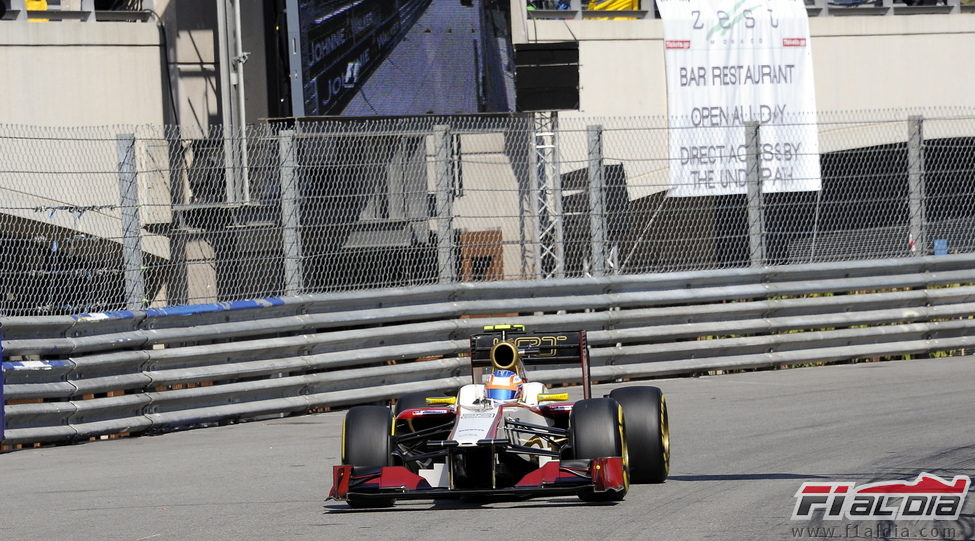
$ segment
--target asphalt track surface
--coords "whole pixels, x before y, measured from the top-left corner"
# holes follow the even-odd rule
[[[389,510],[353,511],[340,502],[322,502],[330,484],[330,466],[338,461],[341,412],[280,419],[146,437],[26,450],[0,455],[0,539],[373,539],[555,539],[559,540],[674,539],[798,539],[795,528],[807,528],[801,538],[830,533],[815,527],[836,527],[831,539],[975,538],[975,498],[968,497],[959,522],[900,522],[883,524],[865,523],[791,521],[796,491],[804,481],[855,481],[913,480],[918,473],[975,476],[975,432],[971,429],[975,403],[975,357],[960,358],[858,364],[655,381],[667,393],[672,431],[672,472],[666,484],[633,486],[623,502],[613,505],[584,505],[572,496],[475,505],[448,501],[406,501]]]

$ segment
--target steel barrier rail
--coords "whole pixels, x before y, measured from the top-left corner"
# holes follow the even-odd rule
[[[39,343],[28,347],[21,347],[20,341],[15,340],[11,340],[6,342],[6,348],[8,352],[25,353],[29,353],[33,351],[41,351]],[[614,302],[619,304],[627,302],[625,298],[608,299],[598,298],[589,298],[582,304],[587,307],[595,306],[601,303]],[[912,280],[908,281],[900,280],[893,282],[889,281],[881,284],[885,286],[915,286],[922,281],[932,281],[930,275],[921,280]],[[545,308],[528,300],[513,303],[508,299],[502,307],[510,309],[513,304],[528,306],[533,310],[539,310]],[[114,336],[110,336],[106,342],[105,346],[109,347],[123,343]],[[801,293],[819,290],[820,288],[805,289],[806,291],[799,289],[792,289],[792,293],[798,292]],[[564,306],[572,302],[568,299],[560,299],[556,306]],[[757,294],[753,292],[739,290],[736,294],[741,296]],[[948,278],[948,282],[966,277],[955,275]],[[203,353],[205,355],[213,355],[212,349]],[[457,315],[465,310],[459,309],[453,315]],[[432,330],[431,326],[426,326],[427,331]],[[699,299],[700,295],[694,295],[694,297]],[[146,353],[138,353],[139,357]],[[682,294],[686,300],[687,294]],[[867,284],[861,284],[864,288]],[[52,351],[58,348],[52,347]],[[876,284],[872,279],[870,282]],[[465,329],[466,332],[472,329]],[[782,293],[780,289],[777,293]]]
[[[539,328],[588,329],[595,379],[607,380],[931,352],[971,347],[975,292],[975,256],[955,255],[799,266],[548,281],[468,283],[445,286],[264,299],[206,305],[64,317],[1,318],[7,406],[5,444],[83,439],[106,434],[133,433],[303,412],[320,408],[386,400],[413,390],[449,390],[469,380],[469,361],[456,355],[467,349],[467,336],[479,330],[484,321],[464,317],[484,313],[522,313],[504,320]],[[555,384],[578,380],[578,369],[547,369],[539,379]]]
[[[430,337],[452,333],[456,323],[447,321],[419,327],[415,324],[375,329],[385,334],[372,332],[346,345],[354,348],[351,354],[340,348],[337,356],[311,350],[315,342],[300,336],[293,339],[245,341],[212,346],[208,345],[145,351],[123,352],[72,358],[62,363],[74,369],[73,383],[53,382],[13,387],[11,397],[67,397],[111,390],[125,390],[157,385],[169,385],[224,379],[229,372],[239,377],[262,376],[276,372],[304,369],[331,369],[362,362],[443,354],[463,349],[463,342],[399,344],[404,333],[409,336],[424,335]],[[921,314],[898,311],[859,310],[855,320],[846,312],[826,317],[815,315],[842,300],[842,310],[849,310],[851,302],[861,301],[861,296],[846,296],[775,301],[745,302],[728,305],[696,305],[693,312],[683,308],[624,310],[593,313],[545,316],[526,320],[533,326],[630,327],[644,323],[652,326],[614,331],[612,341],[621,341],[676,338],[714,334],[713,317],[736,319],[733,323],[720,326],[724,334],[784,330],[802,325],[813,326],[878,323],[921,317],[960,317],[971,311],[971,305],[956,302],[951,310],[932,311],[921,307]],[[904,303],[905,299],[933,303],[936,299],[919,296],[924,291],[862,296],[863,300],[878,305],[872,298],[889,298],[888,303]],[[787,305],[810,314],[802,320],[773,316]],[[957,298],[970,298],[973,294],[971,287],[937,290],[942,298],[949,292]],[[334,342],[334,333],[321,333],[316,336],[318,343]],[[237,359],[229,369],[214,361],[221,357]],[[379,341],[395,344],[376,349],[365,347]],[[591,342],[597,346],[600,340],[598,331],[591,336]],[[99,378],[94,375],[109,370],[115,372]],[[51,369],[48,374],[61,377],[65,376]],[[281,357],[299,352],[306,348],[300,356]],[[764,316],[759,319],[746,319],[747,316]],[[124,369],[126,362],[133,368]]]
[[[375,310],[383,310],[382,323],[430,318],[431,314],[445,318],[489,312],[503,313],[517,307],[519,312],[582,310],[603,306],[628,307],[780,296],[807,295],[822,292],[845,292],[859,290],[918,287],[964,282],[973,279],[971,270],[949,270],[883,276],[847,277],[831,279],[821,276],[815,281],[801,280],[714,287],[702,287],[691,281],[684,281],[686,289],[660,290],[597,294],[587,292],[593,288],[575,287],[579,294],[539,298],[537,290],[534,297],[488,301],[457,301],[449,303],[422,304],[410,310],[399,307],[363,311],[365,324],[377,324]],[[160,345],[193,340],[212,340],[322,329],[338,326],[363,325],[363,320],[356,319],[356,311],[350,310],[341,314],[341,320],[334,314],[323,316],[286,316],[275,322],[262,319],[247,322],[211,324],[200,330],[202,324],[192,319],[183,320],[189,329],[172,329],[168,332],[136,330],[129,332],[87,336],[81,339],[54,337],[4,340],[4,349],[10,355],[27,355],[34,354],[57,355]],[[383,331],[363,329],[354,337],[331,340],[366,343],[371,340],[370,334]],[[306,340],[299,335],[289,340],[296,347]],[[467,333],[477,326],[468,324],[461,332]],[[456,323],[442,322],[457,330]],[[437,324],[425,323],[428,330]],[[498,293],[511,294],[498,287]]]
[[[467,301],[480,301],[479,306],[504,305],[506,298],[570,298],[582,295],[616,294],[630,292],[678,291],[692,288],[799,282],[830,277],[846,279],[891,275],[903,275],[941,271],[966,271],[975,265],[975,254],[953,255],[774,267],[680,272],[650,275],[631,275],[539,281],[474,282],[413,288],[393,288],[345,293],[298,296],[287,299],[276,298],[147,310],[143,312],[126,311],[68,316],[0,318],[5,334],[5,342],[34,337],[45,340],[73,337],[110,334],[109,329],[125,332],[140,328],[145,330],[172,329],[185,333],[197,326],[205,327],[220,322],[236,322],[263,319],[267,322],[289,314],[303,315],[340,313],[332,324],[343,327],[354,313],[363,313],[363,322],[379,324],[389,320],[390,313],[381,312],[365,316],[367,309],[418,307]],[[873,285],[852,282],[847,285],[840,283],[839,287],[855,288]],[[261,309],[261,318],[252,315],[254,309]],[[37,345],[47,353],[53,346]],[[802,290],[794,293],[784,291],[780,294],[805,294]],[[71,348],[69,341],[59,348]]]

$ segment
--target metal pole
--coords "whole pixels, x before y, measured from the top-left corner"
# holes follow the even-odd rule
[[[244,52],[242,46],[242,32],[240,20],[240,0],[232,0],[234,12],[234,24],[235,46],[234,56],[232,65],[234,69],[233,82],[236,87],[237,105],[235,125],[239,134],[239,175],[241,183],[241,201],[250,202],[249,175],[249,161],[247,143],[245,106],[244,64],[249,54]]]
[[[549,172],[547,185],[551,186],[548,194],[551,226],[551,249],[554,259],[554,278],[565,278],[564,238],[561,173],[561,166],[559,160],[559,137],[558,112],[553,110],[550,114],[551,148],[548,154],[548,160]]]
[[[301,38],[298,13],[299,13],[298,0],[286,0],[286,9],[288,36],[287,42],[289,65],[291,111],[292,117],[300,117],[305,116],[304,102],[303,77],[301,62]]]
[[[816,256],[818,229],[821,214],[822,196],[822,186],[817,192],[814,212],[813,229],[811,239],[809,260],[806,262],[811,263],[816,260]]]
[[[926,221],[925,194],[925,183],[924,174],[925,168],[923,146],[923,116],[910,116],[908,122],[908,146],[907,150],[908,158],[909,208],[909,244],[912,255],[923,256],[927,254],[928,250],[925,227]]]
[[[282,244],[285,294],[291,296],[300,294],[304,291],[303,276],[303,264],[300,219],[300,209],[298,177],[297,172],[296,148],[294,138],[295,134],[294,130],[284,130],[279,133],[279,159],[281,190],[281,206]]]
[[[764,266],[765,260],[764,232],[765,228],[761,175],[761,167],[762,163],[761,154],[760,123],[752,121],[746,123],[745,128],[746,147],[747,151],[746,164],[747,208],[749,231],[749,244],[750,264],[754,267]]]
[[[542,242],[542,231],[544,227],[542,221],[544,217],[545,207],[541,199],[544,189],[544,177],[537,148],[538,144],[537,127],[533,125],[533,129],[530,136],[531,144],[529,151],[529,207],[532,219],[531,228],[532,241],[535,257],[535,278],[541,279],[546,277],[544,270],[546,252]]]
[[[560,171],[558,160],[558,112],[538,112],[533,115],[534,125],[533,171],[535,176],[533,189],[536,200],[536,217],[538,233],[539,278],[564,278],[564,238],[562,214],[562,193]]]
[[[439,277],[440,283],[452,283],[456,281],[456,272],[453,254],[453,234],[452,217],[453,190],[450,157],[450,135],[449,126],[443,125],[434,126],[436,190],[435,200],[438,237],[438,257]]]
[[[529,222],[529,210],[533,201],[536,201],[537,184],[533,181],[534,178],[529,171],[529,182],[518,181],[518,208],[519,230],[519,247],[520,279],[529,279],[529,266],[528,233],[527,229],[530,222],[533,230],[537,231],[535,219]],[[534,151],[529,148],[528,157],[530,171],[534,166]],[[516,167],[512,162],[512,170]],[[533,235],[534,241],[537,235]],[[506,138],[511,136],[506,134]]]
[[[218,59],[222,131],[224,154],[225,180],[225,196],[227,202],[235,202],[240,200],[239,187],[237,179],[237,171],[234,166],[236,154],[234,147],[235,127],[234,119],[230,67],[231,62],[226,4],[227,0],[216,0],[217,7]]]
[[[179,126],[174,126],[166,130],[166,137],[169,149],[170,177],[170,203],[172,211],[173,228],[169,238],[169,250],[170,258],[167,276],[167,304],[172,305],[188,304],[188,264],[186,251],[188,231],[186,224],[186,211],[182,208],[188,201],[186,195],[186,181],[184,163],[184,151],[182,147],[181,132]]]
[[[606,238],[604,193],[605,188],[603,162],[602,127],[597,125],[588,125],[587,130],[589,197],[590,231],[591,241],[591,272],[593,276],[600,277],[605,275],[607,255],[606,250]]]
[[[127,310],[142,310],[145,297],[145,286],[142,272],[143,258],[141,243],[141,226],[139,216],[139,198],[135,157],[135,134],[118,134],[117,139],[117,149],[119,178],[121,230],[122,242],[125,296]]]

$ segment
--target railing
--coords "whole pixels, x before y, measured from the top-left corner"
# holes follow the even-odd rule
[[[601,381],[858,359],[934,354],[972,347],[975,341],[975,255],[961,254],[884,260],[556,280],[465,283],[267,299],[128,312],[0,319],[7,399],[5,445],[35,442],[67,442],[114,434],[133,434],[316,411],[325,408],[388,400],[409,391],[455,389],[470,379],[467,337],[489,322],[522,323],[533,329],[587,329],[592,350],[593,379]],[[579,368],[559,367],[533,373],[538,380],[553,384],[576,381]],[[485,314],[504,314],[486,319],[474,317]]]

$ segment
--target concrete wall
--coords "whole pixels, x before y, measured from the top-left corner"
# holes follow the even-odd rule
[[[817,108],[820,114],[838,112],[837,120],[848,122],[860,116],[876,118],[865,111],[898,111],[896,120],[907,121],[905,111],[946,107],[975,108],[975,80],[968,52],[975,51],[975,14],[813,17],[809,18]],[[590,123],[621,128],[621,120],[606,122],[605,117],[656,117],[639,125],[666,127],[668,93],[665,69],[663,23],[661,19],[623,20],[560,20],[526,19],[520,0],[512,0],[512,37],[514,43],[578,41],[580,52],[580,110],[559,112],[564,125],[583,126]],[[664,160],[646,160],[648,154],[666,156],[666,140],[660,131],[637,137],[625,132],[606,134],[606,155],[626,159],[627,182],[632,200],[668,188],[668,170]],[[819,127],[821,153],[907,141],[906,122],[894,124],[852,126],[823,123]],[[584,133],[580,129],[562,136],[562,174],[586,160]],[[924,135],[929,138],[972,136],[970,128],[963,123],[933,123]]]
[[[166,31],[169,66],[162,50],[163,38],[155,21],[147,23],[85,23],[68,21],[44,23],[0,22],[0,73],[5,73],[0,111],[0,123],[69,126],[120,124],[178,124],[205,130],[222,123],[216,29],[216,1],[178,2],[159,0],[154,6]],[[947,15],[812,17],[810,23],[815,68],[817,106],[822,111],[975,105],[975,77],[966,76],[965,52],[975,50],[975,14]],[[580,44],[580,112],[582,116],[667,115],[662,21],[658,19],[619,21],[579,20],[526,20],[522,0],[512,0],[512,30],[514,42],[579,40]],[[241,2],[244,50],[251,53],[244,67],[247,118],[250,123],[267,116],[267,89],[263,39],[263,14],[258,3]],[[175,78],[171,97],[166,78]],[[176,115],[168,112],[176,102]]]
[[[119,124],[163,124],[164,90],[163,70],[160,60],[159,33],[155,24],[111,22],[87,23],[71,21],[42,23],[2,21],[0,25],[0,71],[3,75],[0,105],[0,123],[46,126],[85,126]]]
[[[170,73],[175,82],[174,89],[178,122],[168,122],[207,133],[211,127],[223,125],[223,113],[221,109],[221,86],[219,74],[219,45],[217,27],[217,0],[190,2],[158,1],[160,17],[166,28],[169,52]],[[262,3],[241,1],[242,49],[249,54],[243,68],[245,87],[245,118],[249,124],[267,116],[267,88]]]
[[[186,2],[155,0],[153,17],[147,22],[105,22],[56,21],[46,22],[0,21],[0,73],[4,73],[0,106],[0,124],[21,124],[45,126],[84,126],[122,124],[180,125],[206,134],[211,126],[224,123],[220,102],[216,0]],[[250,53],[244,65],[246,119],[249,124],[267,116],[267,92],[262,3],[241,1],[241,21],[244,51]]]
[[[975,14],[944,15],[814,17],[809,20],[815,71],[817,108],[821,111],[837,111],[944,106],[975,106],[975,85],[969,53],[975,50]],[[667,91],[664,65],[663,22],[659,19],[629,20],[527,20],[520,0],[511,0],[513,43],[578,40],[580,45],[580,116],[649,115],[667,115]]]

